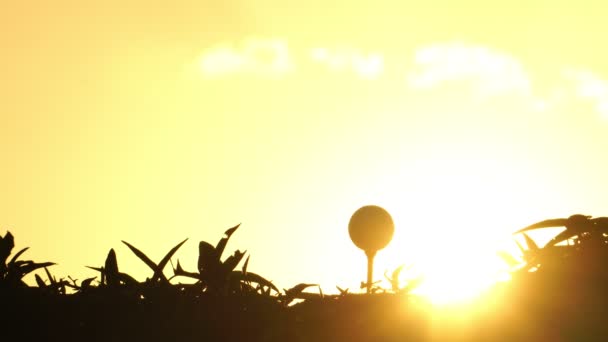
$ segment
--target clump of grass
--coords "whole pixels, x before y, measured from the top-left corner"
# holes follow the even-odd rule
[[[37,263],[30,260],[18,260],[21,255],[27,251],[30,247],[26,247],[17,252],[9,261],[8,258],[11,254],[14,247],[15,247],[13,235],[9,232],[7,232],[4,237],[0,236],[0,287],[7,287],[11,288],[20,287],[27,287],[27,284],[22,280],[26,275],[38,269],[56,265],[52,262]]]
[[[232,235],[240,226],[240,224],[227,230],[215,246],[205,241],[200,241],[199,245],[198,268],[198,272],[190,272],[183,269],[178,261],[174,271],[175,276],[181,276],[196,279],[201,286],[203,291],[216,294],[225,294],[243,292],[256,292],[267,295],[271,295],[271,291],[279,293],[278,288],[270,281],[255,273],[247,271],[249,256],[240,271],[235,269],[243,258],[246,252],[236,251],[222,262],[222,255],[229,240]]]

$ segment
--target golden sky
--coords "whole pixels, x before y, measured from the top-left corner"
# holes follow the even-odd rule
[[[185,237],[191,238],[177,254],[185,268],[195,267],[198,240],[216,242],[227,228],[242,223],[227,250],[246,249],[251,254],[250,269],[286,288],[300,282],[319,283],[330,292],[335,285],[354,288],[365,275],[365,256],[348,240],[347,225],[351,214],[363,204],[383,205],[393,216],[397,228],[393,242],[377,256],[376,277],[404,262],[437,267],[449,261],[475,264],[482,256],[511,241],[508,233],[539,220],[575,214],[606,215],[608,127],[608,50],[603,43],[608,35],[603,1],[318,1],[57,1],[8,1],[0,5],[0,233],[10,230],[16,237],[17,247],[31,246],[25,257],[58,263],[56,275],[81,278],[94,274],[83,265],[100,266],[110,248],[116,248],[120,268],[143,279],[148,270],[119,240],[134,244],[156,260]]]

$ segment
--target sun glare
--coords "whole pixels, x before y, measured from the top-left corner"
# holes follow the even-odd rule
[[[447,251],[444,258],[438,262],[434,260],[420,265],[421,271],[424,281],[416,292],[427,299],[433,304],[440,306],[469,303],[480,297],[493,285],[508,278],[504,265],[496,258],[481,251],[473,251],[465,254],[454,247],[452,251]]]
[[[415,187],[409,187],[409,196],[416,199],[407,204],[409,208],[417,208],[416,212],[391,211],[396,221],[396,229],[402,233],[394,242],[400,255],[393,255],[415,266],[410,270],[413,277],[421,276],[424,280],[414,292],[422,296],[435,305],[442,306],[469,303],[479,298],[497,282],[509,280],[508,265],[499,257],[498,252],[506,250],[510,253],[516,253],[516,245],[511,239],[511,232],[516,230],[519,217],[507,216],[503,212],[515,212],[512,207],[522,204],[516,187],[525,185],[525,180],[517,176],[513,170],[500,166],[506,163],[490,163],[482,159],[461,157],[451,167],[431,161],[420,169]],[[387,207],[403,208],[404,198],[394,198],[392,202],[401,203]]]

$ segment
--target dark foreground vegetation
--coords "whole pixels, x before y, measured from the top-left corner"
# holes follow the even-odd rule
[[[468,310],[434,310],[410,292],[416,282],[400,286],[396,270],[390,289],[376,289],[372,295],[352,294],[343,289],[339,295],[324,296],[315,285],[303,283],[282,291],[263,277],[248,270],[244,252],[238,251],[222,259],[228,240],[238,227],[230,228],[215,246],[203,241],[199,245],[198,269],[192,272],[183,269],[178,261],[169,279],[163,271],[185,240],[173,248],[157,264],[132,244],[124,242],[152,271],[146,281],[138,281],[119,270],[116,254],[111,249],[102,267],[90,267],[100,272],[98,277],[79,281],[55,278],[48,269],[53,264],[19,260],[27,248],[13,254],[14,238],[9,232],[0,240],[0,340],[7,341],[329,341],[573,341],[608,340],[608,218],[574,215],[568,218],[542,221],[521,230],[523,262],[507,254],[501,255],[513,268],[511,281],[499,284]],[[544,246],[539,246],[526,233],[530,230],[553,226],[567,228]],[[35,270],[37,286],[28,286],[22,278]]]

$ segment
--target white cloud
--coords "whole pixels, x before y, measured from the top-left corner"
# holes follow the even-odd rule
[[[509,55],[483,46],[460,43],[440,43],[423,47],[417,50],[415,56],[415,66],[413,71],[409,73],[407,79],[410,87],[418,89],[425,89],[434,87],[449,81],[461,81],[470,82],[476,95],[486,97],[506,93],[514,93],[526,95],[530,95],[531,91],[530,80],[521,63],[515,58]]]
[[[383,71],[384,67],[384,61],[382,55],[375,53],[364,53],[357,49],[339,49],[317,48],[313,48],[310,55],[314,62],[324,65],[330,70],[336,72],[353,72],[360,77],[364,79],[375,79],[379,77]]]
[[[596,111],[605,119],[608,119],[608,81],[602,78],[596,74],[588,70],[580,69],[574,69],[570,68],[563,71],[563,76],[568,80],[574,83],[575,89],[575,95],[579,98],[591,101],[594,103]]]
[[[415,52],[413,68],[407,74],[408,85],[415,89],[434,89],[448,83],[456,84],[470,89],[472,100],[482,100],[500,95],[516,95],[510,99],[524,104],[537,113],[549,113],[574,103],[578,100],[588,101],[594,105],[595,110],[608,120],[608,80],[603,78],[589,70],[571,68],[562,70],[562,80],[546,89],[532,89],[531,79],[522,63],[512,55],[481,45],[452,42],[430,44],[419,48]],[[290,73],[296,69],[295,61],[286,41],[278,39],[250,38],[239,42],[219,44],[204,51],[196,62],[196,66],[206,78],[218,78],[230,75],[242,74],[274,78]],[[300,60],[307,59],[327,71],[339,74],[354,75],[363,80],[377,79],[384,73],[386,68],[401,69],[399,65],[385,66],[384,56],[380,53],[370,52],[354,47],[317,47],[299,51],[308,52],[309,56],[297,56]],[[539,97],[538,92],[545,94]]]
[[[208,77],[218,77],[231,74],[244,73],[257,75],[274,77],[286,74],[294,68],[290,55],[287,43],[285,41],[277,39],[263,39],[251,38],[237,45],[229,43],[225,43],[206,50],[200,57],[198,62],[201,72]]]

